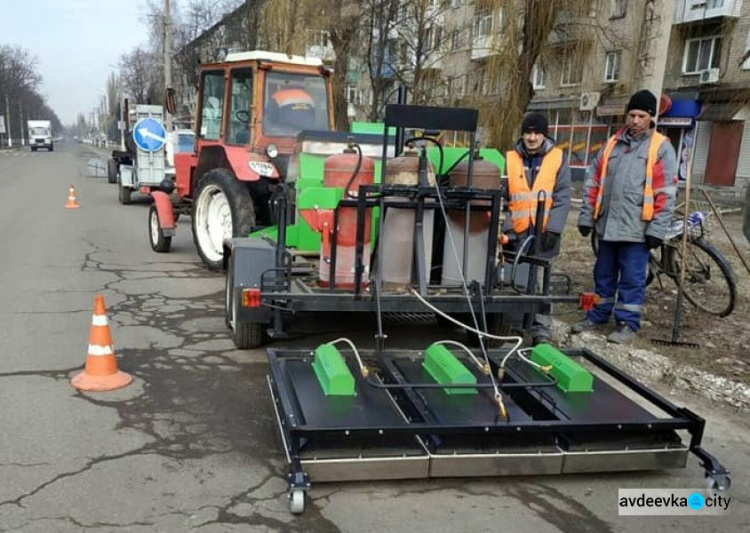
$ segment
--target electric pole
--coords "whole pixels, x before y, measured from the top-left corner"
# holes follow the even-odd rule
[[[5,98],[6,110],[6,117],[7,129],[6,131],[8,143],[8,147],[12,149],[12,139],[11,126],[10,107],[9,100],[9,96],[6,92]]]
[[[170,0],[164,0],[164,66],[165,88],[165,101],[172,84],[171,59],[171,41],[170,18]],[[173,116],[167,111],[165,114],[165,124],[167,132],[171,133],[173,129]]]

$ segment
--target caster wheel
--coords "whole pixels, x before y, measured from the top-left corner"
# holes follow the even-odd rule
[[[293,490],[289,495],[290,507],[290,511],[294,514],[300,514],[304,511],[305,499],[305,492],[301,490]]]
[[[708,489],[723,492],[727,490],[731,487],[731,478],[727,475],[719,475],[715,476],[707,475],[706,480],[706,484]]]

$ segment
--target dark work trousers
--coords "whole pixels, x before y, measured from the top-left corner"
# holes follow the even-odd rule
[[[634,331],[639,331],[645,295],[649,251],[644,243],[604,241],[600,239],[594,272],[595,292],[600,299],[596,307],[587,313],[587,318],[594,323],[601,324],[607,323],[614,310],[615,321],[619,324],[625,323]]]

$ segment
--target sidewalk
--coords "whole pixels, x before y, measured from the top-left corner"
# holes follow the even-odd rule
[[[657,384],[673,389],[687,391],[700,396],[732,406],[742,413],[750,413],[750,385],[709,373],[686,364],[681,364],[652,350],[608,343],[604,335],[588,332],[575,335],[569,335],[569,325],[555,319],[553,326],[553,341],[560,346],[582,349],[587,348],[650,387]]]

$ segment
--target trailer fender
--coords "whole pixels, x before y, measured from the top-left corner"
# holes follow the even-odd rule
[[[270,277],[275,266],[275,246],[264,239],[250,238],[236,238],[227,241],[225,245],[225,258],[228,254],[227,274],[228,292],[231,291],[235,320],[256,323],[271,323],[273,316],[273,310],[262,303],[267,294],[260,294],[260,304],[247,302],[247,297],[243,303],[243,291],[248,290],[258,291],[262,289],[262,277],[267,282],[272,281]]]
[[[169,237],[175,235],[175,225],[173,207],[170,199],[168,195],[161,191],[153,191],[151,193],[158,215],[159,224],[165,236]]]

